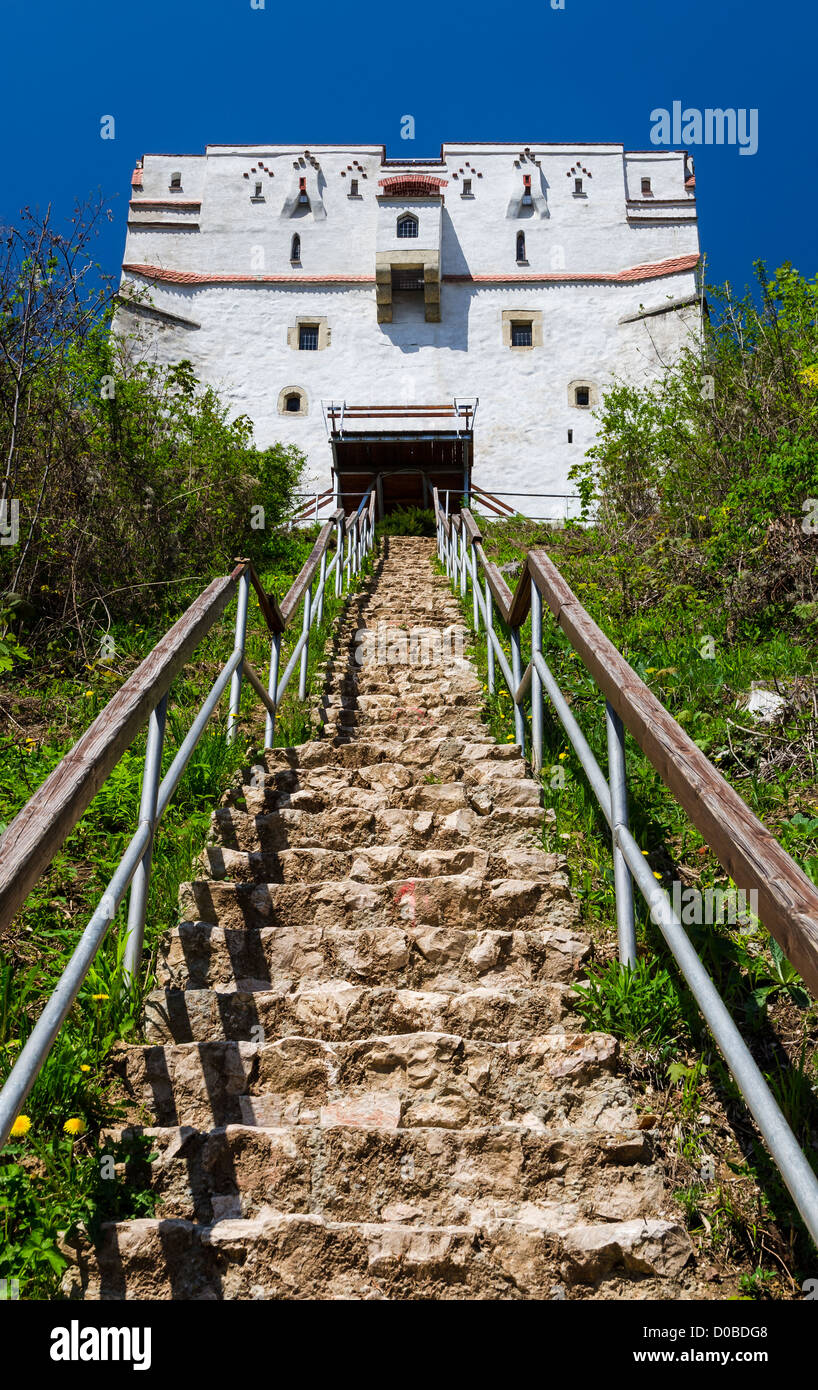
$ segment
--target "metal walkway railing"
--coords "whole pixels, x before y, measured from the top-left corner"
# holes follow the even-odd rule
[[[498,666],[513,701],[515,741],[524,750],[528,743],[535,772],[542,769],[544,700],[547,696],[575,751],[612,833],[619,958],[624,967],[636,960],[633,900],[633,881],[648,904],[817,1247],[818,1243],[818,1180],[672,906],[669,896],[658,884],[628,826],[624,729],[633,737],[736,884],[758,891],[760,917],[814,993],[818,995],[818,890],[656,698],[593,621],[544,551],[529,551],[513,595],[498,568],[485,555],[480,528],[470,510],[448,517],[434,492],[439,556],[455,589],[465,598],[471,586],[474,629],[487,635],[488,691],[495,693]],[[545,660],[542,648],[544,603],[606,699],[608,774],[606,778]],[[531,654],[523,666],[522,629],[530,614]],[[510,661],[494,629],[498,618],[509,633]]]
[[[266,708],[265,749],[273,746],[276,713],[296,667],[299,663],[299,699],[306,699],[311,629],[322,620],[326,586],[332,579],[337,597],[348,585],[373,545],[375,496],[371,489],[349,517],[339,508],[323,526],[310,555],[280,606],[264,591],[250,562],[242,559],[230,575],[214,580],[149,654],[0,837],[0,927],[8,925],[112,771],[147,722],[148,731],[137,827],[75,950],[0,1093],[0,1149],[5,1145],[16,1117],[43,1064],[130,886],[124,960],[125,983],[131,986],[141,969],[147,898],[155,833],[185,768],[229,682],[228,741],[235,740],[244,677]],[[161,768],[168,695],[172,682],[236,594],[235,644],[163,778]],[[251,586],[255,592],[272,639],[269,678],[266,689],[246,658],[246,633]],[[279,674],[282,636],[302,606],[302,629],[283,674]],[[336,549],[330,561],[329,550],[333,539]]]

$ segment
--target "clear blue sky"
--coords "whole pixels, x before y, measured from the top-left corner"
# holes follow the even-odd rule
[[[565,10],[553,10],[549,0],[407,3],[289,3],[267,0],[265,10],[252,10],[250,0],[4,0],[0,26],[4,56],[0,130],[0,222],[12,221],[21,205],[53,203],[57,215],[68,214],[73,200],[100,188],[116,214],[97,245],[104,269],[117,272],[123,248],[130,172],[143,151],[194,152],[220,142],[385,143],[390,157],[437,155],[442,141],[621,141],[633,149],[650,147],[650,112],[680,99],[685,107],[757,108],[760,149],[750,157],[727,145],[694,148],[702,246],[708,256],[708,279],[744,286],[758,257],[774,268],[787,258],[808,276],[816,272],[818,189],[814,107],[817,25],[815,0],[679,0],[564,0]],[[400,117],[415,116],[416,141],[400,140]],[[116,140],[100,139],[100,117],[116,117]]]

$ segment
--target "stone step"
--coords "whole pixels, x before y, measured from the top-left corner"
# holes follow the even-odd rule
[[[162,940],[155,987],[144,1010],[147,1043],[114,1048],[112,1092],[127,1130],[104,1136],[133,1146],[133,1164],[119,1167],[122,1181],[139,1181],[146,1145],[154,1157],[148,1178],[160,1202],[155,1218],[103,1226],[96,1249],[81,1230],[62,1286],[65,1295],[86,1298],[538,1299],[551,1297],[674,1298],[695,1296],[690,1241],[672,1212],[649,1134],[616,1067],[617,1044],[605,1034],[581,1032],[571,987],[590,951],[562,858],[542,849],[542,795],[513,739],[495,743],[482,720],[484,688],[467,656],[472,644],[457,597],[430,565],[435,543],[425,538],[385,538],[371,579],[349,598],[317,675],[324,688],[310,708],[325,737],[266,754],[240,774],[213,815],[211,842],[201,858],[202,877],[180,887],[181,924]]]
[[[464,875],[480,877],[490,882],[502,879],[543,878],[569,888],[567,875],[554,879],[563,861],[537,847],[501,849],[497,853],[467,844],[451,849],[430,848],[416,850],[397,845],[384,844],[356,847],[348,851],[311,847],[285,849],[280,851],[253,850],[248,852],[209,845],[199,857],[196,868],[210,880],[252,883],[316,883],[324,880],[347,879],[370,883],[378,883]]]
[[[301,927],[228,930],[201,922],[185,922],[162,938],[157,966],[157,982],[162,988],[180,990],[228,987],[232,982],[251,981],[271,986],[296,978],[313,981],[343,978],[372,986],[382,982],[396,988],[446,990],[477,985],[528,988],[545,981],[569,983],[576,978],[591,949],[586,938],[562,928],[530,931],[485,931],[431,927],[388,926],[380,929],[321,927],[313,924]]]
[[[144,1036],[151,1042],[271,1039],[296,1029],[318,1039],[349,1039],[378,1032],[391,1033],[442,1031],[465,1033],[471,1038],[504,1041],[519,1032],[541,1032],[557,1023],[579,1026],[570,1012],[573,999],[568,985],[544,980],[535,988],[478,985],[434,990],[360,985],[343,976],[318,980],[290,977],[268,987],[266,981],[238,981],[219,989],[154,989],[145,997]]]
[[[382,764],[380,773],[373,770],[370,787],[366,786],[363,777],[356,786],[337,778],[334,784],[316,773],[309,787],[289,790],[267,785],[245,785],[228,793],[224,802],[254,815],[286,808],[320,812],[333,806],[342,807],[355,806],[362,810],[393,808],[427,810],[447,814],[462,808],[470,808],[482,815],[515,810],[520,807],[540,807],[542,793],[538,785],[525,777],[493,777],[494,770],[503,764],[492,764],[488,781],[415,781],[408,772],[402,772],[399,765]]]
[[[254,1217],[266,1205],[281,1211],[316,1213],[334,1221],[399,1222],[409,1225],[477,1225],[492,1218],[519,1219],[523,1208],[532,1204],[566,1226],[595,1221],[625,1221],[640,1215],[647,1204],[662,1205],[663,1177],[651,1163],[651,1145],[644,1130],[548,1131],[519,1126],[453,1130],[433,1128],[411,1130],[331,1123],[325,1125],[271,1128],[236,1125],[204,1131],[189,1126],[136,1128],[110,1132],[104,1139],[135,1146],[139,1158],[146,1144],[153,1155],[149,1184],[162,1203],[156,1214],[208,1224],[225,1219]],[[127,1182],[130,1170],[124,1163],[119,1176]]]
[[[464,1128],[505,1123],[611,1129],[636,1125],[631,1096],[615,1069],[617,1043],[606,1034],[555,1031],[499,1044],[435,1031],[327,1042],[299,1034],[268,1042],[209,1041],[205,1043],[119,1046],[111,1057],[120,1084],[124,1118],[133,1123],[188,1124],[201,1128],[239,1122],[267,1126],[328,1123],[372,1123],[376,1112],[385,1126]]]
[[[679,1223],[665,1218],[561,1227],[558,1214],[530,1210],[525,1221],[492,1220],[479,1226],[410,1226],[399,1223],[329,1222],[319,1215],[283,1214],[267,1208],[251,1219],[223,1220],[212,1226],[152,1218],[102,1226],[98,1248],[80,1236],[72,1248],[73,1261],[62,1286],[65,1296],[97,1299],[278,1300],[357,1299],[526,1300],[563,1296],[557,1286],[606,1281],[601,1297],[667,1297],[666,1281],[677,1279],[692,1254],[689,1238]]]
[[[309,925],[381,928],[401,924],[507,930],[511,924],[519,930],[547,926],[573,926],[578,912],[565,874],[560,871],[534,879],[485,881],[480,876],[461,875],[403,879],[374,883],[351,879],[285,883],[235,883],[201,879],[179,886],[180,917],[185,921],[200,921],[230,929]]]
[[[312,771],[333,772],[343,769],[359,770],[378,763],[426,766],[442,760],[448,763],[461,763],[466,767],[492,762],[513,763],[515,768],[498,770],[504,775],[526,775],[520,748],[515,745],[500,745],[489,739],[470,740],[464,737],[425,729],[421,731],[412,730],[410,737],[395,741],[372,733],[348,742],[325,739],[293,747],[269,750],[257,765],[277,779]]]
[[[539,807],[519,807],[501,817],[492,813],[484,816],[463,808],[447,814],[389,808],[366,811],[354,806],[340,805],[316,812],[287,808],[254,816],[233,807],[218,808],[213,814],[211,825],[211,846],[248,852],[260,851],[273,853],[292,848],[325,848],[344,852],[377,845],[402,846],[419,851],[432,845],[442,850],[455,849],[465,845],[502,850],[537,848],[543,817]]]

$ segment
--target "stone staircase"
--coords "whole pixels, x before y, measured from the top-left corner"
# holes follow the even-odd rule
[[[181,924],[166,937],[146,1015],[146,1045],[123,1048],[117,1059],[134,1124],[113,1137],[149,1136],[158,1216],[104,1226],[96,1248],[84,1235],[76,1242],[64,1287],[71,1297],[177,1299],[492,1299],[696,1297],[691,1249],[617,1066],[614,1039],[582,1030],[569,991],[589,953],[562,860],[542,850],[540,795],[516,747],[495,744],[480,721],[481,685],[467,659],[446,658],[441,632],[465,641],[459,604],[433,566],[432,541],[391,537],[371,581],[347,605],[326,684],[324,737],[295,748],[275,750],[247,773],[216,812],[200,879],[181,888]],[[371,658],[359,663],[361,629],[373,640]]]

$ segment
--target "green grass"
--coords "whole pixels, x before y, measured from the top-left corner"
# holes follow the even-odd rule
[[[555,530],[519,518],[507,523],[483,523],[486,554],[498,564],[521,560],[529,548],[545,548],[601,629],[809,876],[818,883],[818,790],[815,765],[816,721],[811,698],[773,730],[764,731],[736,709],[736,700],[755,681],[777,681],[785,688],[814,680],[816,628],[792,613],[736,625],[724,598],[733,577],[727,572],[693,583],[697,558],[666,535],[636,537],[612,551],[608,537],[591,528]],[[815,1267],[814,1249],[659,932],[638,893],[636,911],[639,963],[633,972],[622,972],[616,963],[615,893],[609,829],[559,721],[547,705],[544,726],[544,847],[566,855],[595,955],[576,1005],[587,1023],[622,1039],[627,1062],[652,1108],[661,1100],[670,1128],[680,1191],[695,1188],[698,1164],[713,1148],[713,1129],[696,1117],[717,1107],[724,1121],[724,1183],[705,1185],[703,1239],[757,1267]],[[816,1168],[818,1120],[818,1011],[790,963],[758,922],[750,933],[726,924],[688,927],[689,934],[758,1061],[797,1136]],[[733,887],[717,860],[631,737],[626,739],[631,829],[658,881],[668,890],[675,879],[700,890]],[[544,655],[603,769],[608,765],[604,700],[581,661],[545,610]],[[500,743],[513,738],[512,704],[498,667],[496,695],[484,688],[486,722]],[[474,660],[487,683],[486,643],[482,633],[474,640]],[[687,1072],[698,1060],[706,1066],[691,1097]],[[495,616],[495,628],[509,654],[508,634]],[[530,651],[530,622],[523,631],[523,653]],[[462,604],[471,626],[471,592]],[[674,1055],[684,1070],[672,1072]]]
[[[58,1248],[59,1234],[82,1220],[94,1230],[101,1220],[150,1214],[153,1208],[146,1154],[114,1154],[115,1145],[99,1143],[99,1129],[116,1124],[119,1114],[106,1061],[116,1043],[139,1040],[143,996],[152,984],[159,939],[178,920],[177,897],[207,839],[212,811],[232,779],[262,746],[264,710],[244,681],[238,737],[232,746],[226,742],[227,693],[194,751],[156,836],[149,894],[142,978],[130,995],[123,990],[122,965],[126,897],[23,1109],[31,1128],[8,1144],[0,1168],[0,1278],[18,1279],[21,1298],[55,1297],[64,1260]],[[136,826],[145,743],[144,731],[119,762],[0,942],[0,1081],[7,1075],[61,973]],[[9,823],[90,722],[202,587],[174,591],[173,606],[159,607],[152,623],[113,622],[114,659],[86,662],[79,672],[66,650],[14,673],[13,698],[6,700],[18,724],[0,740],[0,822]],[[165,772],[235,640],[233,604],[171,687],[163,761]],[[327,593],[321,627],[312,631],[307,704],[297,700],[297,674],[291,681],[276,722],[275,746],[287,746],[310,738],[309,696],[333,620],[343,602]],[[282,598],[311,547],[313,534],[302,531],[288,548],[288,564],[261,575],[267,590]],[[270,638],[251,596],[246,655],[263,679],[269,663]],[[301,630],[298,620],[284,634],[281,670]],[[63,1127],[72,1120],[81,1132],[72,1136]],[[118,1164],[114,1174],[104,1155]]]

